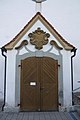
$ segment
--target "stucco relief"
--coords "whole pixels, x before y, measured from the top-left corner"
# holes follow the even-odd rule
[[[42,30],[40,29],[42,28],[36,28],[38,29],[33,32],[28,34],[28,35],[30,38],[30,43],[33,45],[35,45],[35,48],[39,50],[43,48],[43,45],[46,45],[48,43],[48,39],[50,36],[50,34],[45,32]]]
[[[16,50],[21,48],[26,45],[28,45],[28,41],[27,40],[23,40],[19,46],[15,47]]]
[[[30,53],[32,52],[36,52],[37,50],[40,51],[41,51],[41,50],[45,52],[49,52],[53,50],[54,55],[55,54],[59,54],[58,55],[60,54],[60,50],[64,49],[63,48],[59,46],[57,42],[55,41],[57,40],[52,40],[52,38],[51,38],[49,33],[45,32],[44,33],[44,29],[43,31],[39,26],[36,30],[33,31],[35,32],[31,32],[28,34],[27,35],[25,39],[23,37],[23,39],[19,45],[14,48],[17,50],[18,50],[18,54],[22,54],[25,53],[20,51],[24,51],[24,49],[26,54],[26,51]],[[30,45],[35,45],[33,47]],[[35,46],[36,49],[34,49]]]

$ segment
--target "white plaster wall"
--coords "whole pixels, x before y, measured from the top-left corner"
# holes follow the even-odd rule
[[[16,66],[16,51],[12,50],[13,51],[8,51],[7,54],[7,74],[6,87],[6,101],[7,105],[11,106],[15,106],[15,91],[16,93],[15,88],[15,76],[16,70],[15,72]]]
[[[71,85],[72,87],[71,82],[71,53],[72,52],[68,51],[63,50],[62,52],[63,56],[63,99],[64,103],[63,103],[65,107],[68,107],[72,105],[72,91],[71,93],[72,89]]]

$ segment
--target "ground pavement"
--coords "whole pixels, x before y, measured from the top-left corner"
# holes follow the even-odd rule
[[[68,113],[69,112],[21,112],[17,113],[7,112],[0,112],[0,120],[80,120],[80,119],[77,115],[77,118],[76,115]]]
[[[80,120],[80,118],[77,113],[78,112],[2,112],[1,109],[3,102],[4,101],[0,101],[0,120]]]

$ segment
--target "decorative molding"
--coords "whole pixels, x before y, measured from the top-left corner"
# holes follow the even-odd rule
[[[45,32],[42,30],[40,29],[42,28],[36,28],[38,29],[33,32],[28,34],[28,35],[30,38],[30,43],[33,45],[35,45],[35,48],[39,50],[43,48],[43,45],[46,45],[48,43],[48,39],[50,36],[50,34]]]
[[[57,48],[61,50],[64,49],[58,45],[53,39],[52,41],[51,39],[50,44],[55,46]]]
[[[33,17],[32,18],[24,27],[11,41],[7,43],[3,46],[1,47],[4,47],[8,50],[12,50],[15,46],[21,39],[30,29],[38,20],[45,26],[48,30],[58,41],[64,48],[66,50],[70,50],[70,51],[74,48],[76,47],[74,46],[65,40],[55,29],[45,18],[40,12],[37,12],[35,16]]]
[[[23,40],[19,46],[15,47],[16,50],[21,48],[26,45],[28,45],[28,41],[27,40]]]

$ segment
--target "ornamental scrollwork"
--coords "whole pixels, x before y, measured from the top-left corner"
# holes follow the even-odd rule
[[[23,40],[19,46],[15,47],[16,51],[17,50],[21,48],[26,45],[28,45],[28,41],[27,40]]]
[[[37,30],[36,30],[33,32],[28,34],[28,35],[30,39],[30,43],[33,45],[35,45],[35,48],[39,50],[43,48],[43,45],[46,45],[48,43],[48,39],[50,36],[50,34],[45,32],[42,30],[40,30],[42,29],[38,27]]]

